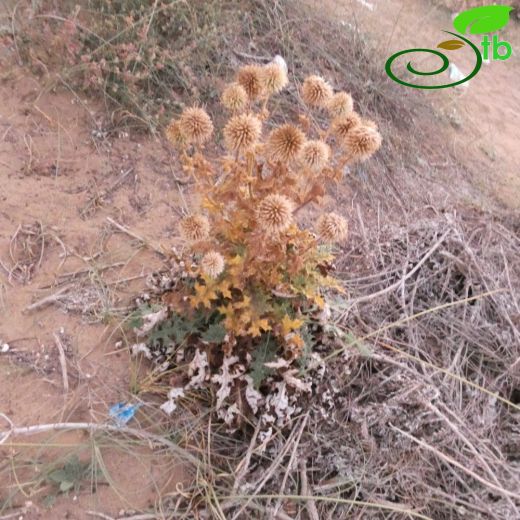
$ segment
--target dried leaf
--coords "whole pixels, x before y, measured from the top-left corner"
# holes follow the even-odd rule
[[[206,352],[197,349],[193,359],[189,365],[188,370],[188,376],[190,379],[189,383],[186,385],[185,389],[193,388],[197,388],[201,386],[209,377],[207,373],[209,368],[208,358]]]
[[[284,380],[288,385],[302,392],[309,393],[311,390],[311,382],[305,383],[300,379],[294,376],[298,371],[297,369],[293,369],[287,371],[283,374]]]
[[[270,330],[271,328],[267,319],[257,319],[252,321],[250,326],[248,330],[248,334],[249,334],[253,337],[258,337],[260,336],[262,331],[266,332]]]
[[[221,408],[226,398],[230,395],[232,386],[235,379],[243,374],[245,369],[242,365],[238,365],[236,371],[231,370],[232,365],[238,363],[239,359],[237,356],[224,357],[220,373],[215,375],[211,379],[211,381],[220,385],[216,395],[217,395],[217,401],[216,408],[217,410]]]
[[[146,314],[142,316],[143,323],[141,327],[137,328],[135,331],[137,337],[142,337],[147,334],[160,323],[166,319],[167,315],[167,309],[162,307],[159,311]]]
[[[159,407],[167,414],[170,416],[177,407],[176,403],[177,399],[184,396],[184,388],[180,387],[174,387],[169,390],[168,395],[168,400]]]
[[[194,308],[198,307],[201,303],[205,308],[211,308],[211,301],[217,299],[218,297],[214,289],[206,285],[195,283],[195,295],[190,298],[190,302]]]
[[[300,328],[304,324],[304,320],[300,319],[292,319],[286,314],[281,322],[282,332],[282,336],[287,336],[291,332]]]

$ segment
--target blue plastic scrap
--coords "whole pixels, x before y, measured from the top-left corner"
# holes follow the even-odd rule
[[[109,408],[109,416],[115,421],[118,426],[123,426],[127,424],[134,416],[136,412],[142,404],[133,404],[120,402],[115,404]]]

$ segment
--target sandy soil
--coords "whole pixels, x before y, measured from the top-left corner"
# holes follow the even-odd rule
[[[105,421],[109,405],[127,399],[132,373],[126,353],[116,349],[119,317],[143,283],[143,278],[161,264],[161,258],[118,231],[107,221],[107,216],[165,249],[176,243],[174,224],[182,204],[178,186],[173,177],[171,154],[158,140],[136,136],[105,135],[102,110],[63,88],[58,92],[45,92],[37,80],[14,67],[0,86],[0,139],[0,341],[9,344],[9,351],[0,355],[0,410],[19,426],[60,421]],[[489,199],[520,210],[520,178],[517,167],[520,157],[517,137],[520,120],[520,92],[514,87],[519,75],[520,63],[516,54],[511,60],[485,66],[464,95],[447,91],[428,93],[445,125],[445,146],[461,159],[461,167],[471,170],[475,184]],[[158,491],[151,486],[162,482],[166,489],[182,478],[182,472],[168,474],[167,484],[158,474],[161,467],[153,452],[144,448],[137,456],[112,449],[103,450],[103,457],[116,486],[100,486],[96,494],[88,491],[58,499],[52,513],[36,505],[24,518],[85,518],[88,509],[114,514],[122,510],[149,508]],[[355,0],[343,0],[326,4],[331,16],[356,23],[379,37],[382,64],[393,51],[418,45],[434,47],[442,37],[441,29],[451,27],[450,14],[422,0],[416,2],[372,0],[373,12]],[[80,308],[72,302],[46,305],[31,311],[26,307],[66,287],[84,303],[91,302],[90,308]],[[70,390],[64,391],[56,334],[65,347]],[[35,455],[38,448],[19,444],[2,448],[0,460],[7,460],[24,448],[28,455]],[[59,444],[89,444],[82,434],[59,436]],[[518,23],[504,32],[513,47],[520,48]],[[469,57],[461,54],[460,69],[469,68]],[[48,449],[42,456],[48,460],[57,455]],[[3,483],[8,491],[17,485],[12,481]],[[453,172],[453,188],[457,187],[457,172]]]
[[[37,81],[14,69],[11,76],[0,88],[0,99],[10,101],[0,106],[0,261],[0,339],[9,345],[9,351],[0,355],[0,410],[19,426],[62,421],[104,421],[110,405],[127,399],[132,374],[127,355],[113,347],[120,334],[117,329],[121,313],[143,282],[143,278],[162,262],[159,257],[142,248],[129,236],[119,233],[106,219],[110,217],[158,245],[171,246],[179,193],[171,173],[169,152],[154,140],[92,134],[93,129],[102,127],[102,118],[96,110],[70,93],[43,93]],[[76,511],[71,518],[83,518],[77,511],[92,509],[112,513],[125,509],[141,509],[151,505],[156,492],[150,485],[159,482],[152,452],[136,457],[117,450],[107,450],[102,455],[116,486],[101,486],[96,494],[84,493],[75,502],[72,495],[53,511]],[[28,306],[67,287],[68,301],[27,310]],[[69,391],[64,394],[56,335],[61,339],[67,359]],[[88,436],[70,435],[55,438],[54,442],[88,444]],[[2,456],[12,454],[11,447],[2,449]],[[5,483],[8,489],[16,483]],[[29,438],[32,443],[42,439]],[[51,452],[43,456],[52,459]],[[37,238],[43,234],[44,242]]]

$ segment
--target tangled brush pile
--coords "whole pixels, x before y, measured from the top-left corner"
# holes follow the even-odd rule
[[[227,86],[222,94],[222,104],[229,113],[229,119],[222,132],[226,152],[218,159],[209,159],[204,148],[214,135],[213,121],[202,107],[189,107],[167,127],[166,136],[178,151],[185,172],[193,177],[201,207],[180,221],[179,231],[185,242],[185,250],[176,260],[177,270],[167,282],[160,309],[143,315],[137,323],[138,336],[159,339],[163,366],[182,371],[182,386],[171,390],[165,409],[172,412],[176,400],[186,389],[204,385],[208,380],[218,384],[217,407],[220,416],[230,425],[235,425],[250,412],[256,412],[275,387],[286,397],[285,383],[299,391],[310,391],[310,384],[297,377],[298,370],[306,367],[313,354],[317,331],[327,317],[328,311],[324,290],[342,290],[330,273],[333,257],[330,244],[344,242],[348,229],[347,219],[335,213],[324,213],[317,219],[315,232],[297,226],[297,213],[306,206],[319,201],[327,184],[340,181],[346,166],[367,160],[381,146],[381,137],[374,122],[361,118],[353,109],[353,98],[346,92],[335,93],[325,80],[317,76],[308,77],[302,85],[301,96],[310,113],[299,115],[298,124],[288,123],[270,129],[268,105],[270,98],[288,86],[287,70],[283,59],[276,59],[266,66],[246,65],[238,71],[235,82]],[[327,127],[322,129],[311,115],[310,108],[327,115]],[[271,410],[270,415],[279,425],[287,418],[285,412]],[[135,346],[138,351],[151,352],[149,342]]]

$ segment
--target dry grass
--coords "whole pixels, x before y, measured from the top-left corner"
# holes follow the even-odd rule
[[[163,513],[179,518],[330,518],[408,518],[439,519],[463,518],[504,519],[517,518],[520,509],[518,445],[520,438],[520,305],[519,220],[475,212],[466,214],[433,213],[421,213],[409,227],[390,225],[372,228],[352,239],[353,249],[345,251],[338,264],[338,273],[343,279],[350,298],[334,301],[331,328],[339,342],[315,347],[326,363],[314,372],[312,396],[306,401],[305,411],[265,442],[258,440],[259,426],[254,424],[231,436],[222,424],[213,421],[213,396],[192,394],[174,417],[189,430],[188,443],[182,445],[204,461],[174,504],[164,497]],[[158,387],[143,385],[143,394]]]
[[[373,230],[366,236],[372,252],[362,250],[362,237],[352,241],[357,247],[347,253],[339,267],[350,266],[343,274],[352,299],[337,303],[335,316],[338,328],[346,332],[344,350],[329,354],[324,378],[317,378],[308,413],[263,451],[257,447],[248,452],[244,442],[240,463],[229,481],[227,494],[241,497],[223,499],[231,519],[240,509],[237,503],[249,503],[243,515],[254,518],[272,517],[281,501],[289,518],[397,518],[413,517],[434,519],[463,518],[509,519],[518,517],[520,508],[518,448],[520,437],[520,354],[519,311],[520,277],[518,220],[499,220],[485,214],[433,214],[406,229],[390,226]],[[214,461],[222,451],[229,455],[230,443],[214,435]],[[353,261],[364,256],[366,264],[352,270]],[[300,427],[305,419],[306,425],[300,436]]]
[[[62,252],[66,254],[65,246],[54,229],[45,227],[41,222],[35,222],[30,224],[20,224],[11,238],[9,244],[9,259],[3,262],[0,257],[0,266],[7,275],[7,279],[10,284],[14,282],[22,284],[26,284],[30,282],[34,274],[40,267],[47,249],[51,245],[60,245]]]

